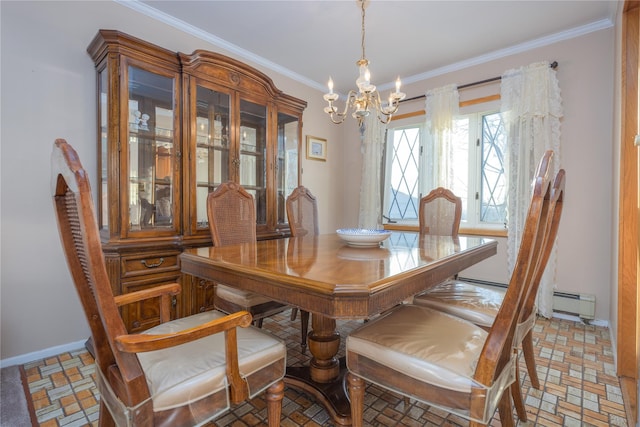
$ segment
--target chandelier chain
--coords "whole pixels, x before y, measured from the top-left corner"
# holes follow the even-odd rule
[[[362,19],[361,30],[361,43],[362,55],[361,59],[364,60],[366,59],[365,50],[365,0],[360,0],[361,4],[361,15]]]

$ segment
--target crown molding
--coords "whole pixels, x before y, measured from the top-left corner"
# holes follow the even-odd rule
[[[224,49],[245,60],[250,61],[305,85],[322,92],[326,91],[326,85],[312,80],[256,54],[154,8],[138,0],[112,0],[115,2],[202,40]],[[448,73],[461,70],[469,67],[485,63],[512,55],[577,37],[612,27],[614,24],[612,19],[603,19],[582,26],[560,32],[489,53],[411,76],[403,77],[403,84],[415,83]],[[380,91],[394,88],[395,82],[389,82],[378,86]]]

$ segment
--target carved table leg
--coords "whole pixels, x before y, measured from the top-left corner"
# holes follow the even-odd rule
[[[312,313],[312,330],[308,336],[308,345],[312,358],[310,366],[298,367],[288,367],[284,381],[289,386],[300,389],[313,395],[319,403],[325,407],[336,424],[341,425],[351,425],[351,411],[349,401],[346,392],[345,382],[346,369],[345,360],[336,358],[340,344],[340,335],[336,329],[336,320]]]
[[[313,357],[311,361],[310,370],[311,378],[315,381],[321,383],[328,383],[338,378],[339,372],[339,363],[336,357],[339,349],[340,341],[340,335],[336,329],[336,321],[313,313],[312,318],[312,330],[308,337],[308,346]]]

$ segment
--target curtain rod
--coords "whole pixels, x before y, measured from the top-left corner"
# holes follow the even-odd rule
[[[501,76],[495,77],[462,85],[457,87],[458,90],[480,85],[492,82],[501,80]],[[404,99],[400,101],[401,103],[426,98],[426,95],[421,95],[410,98]],[[551,68],[556,69],[558,65],[558,61],[553,61],[550,65]]]

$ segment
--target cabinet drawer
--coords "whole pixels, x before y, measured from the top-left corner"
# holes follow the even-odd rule
[[[179,270],[179,257],[180,251],[168,252],[146,253],[122,257],[122,277],[127,278],[151,274],[161,273]]]

